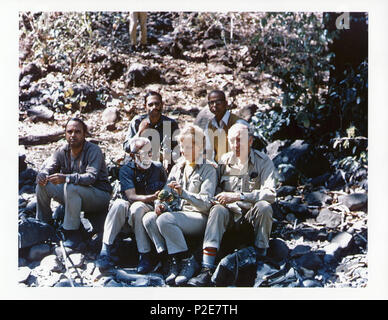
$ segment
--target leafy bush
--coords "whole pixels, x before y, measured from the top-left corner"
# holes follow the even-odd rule
[[[329,44],[339,37],[339,30],[330,31],[325,26],[326,18],[323,14],[307,13],[286,13],[267,13],[265,17],[261,17],[261,27],[255,36],[251,39],[257,63],[257,67],[260,72],[270,74],[275,80],[274,86],[280,88],[283,94],[277,99],[271,98],[263,99],[262,103],[271,106],[272,110],[265,113],[259,112],[251,119],[258,131],[269,140],[300,138],[317,142],[326,143],[333,137],[345,136],[348,128],[355,127],[359,135],[367,135],[367,90],[368,84],[367,75],[368,65],[367,60],[362,63],[357,70],[347,68],[344,80],[330,79],[330,71],[335,67],[333,63],[334,53],[329,51]]]

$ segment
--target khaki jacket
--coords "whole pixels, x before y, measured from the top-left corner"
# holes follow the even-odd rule
[[[173,191],[166,185],[173,181],[177,181],[182,185],[183,189],[181,197],[181,210],[186,211],[199,212],[207,215],[212,205],[210,200],[215,194],[217,183],[217,172],[213,165],[207,162],[203,164],[198,164],[194,167],[188,166],[182,157],[172,168],[164,188],[170,192]],[[176,197],[177,195],[173,192]]]
[[[247,168],[242,169],[233,164],[235,160],[233,152],[226,153],[221,159],[223,164],[220,164],[218,168],[219,183],[218,184],[217,193],[224,192],[235,192],[242,193],[245,197],[245,201],[240,201],[227,205],[228,208],[235,213],[235,220],[237,220],[245,211],[250,209],[256,202],[264,200],[270,203],[274,202],[276,197],[275,184],[275,168],[271,159],[263,153],[253,149],[251,149]]]

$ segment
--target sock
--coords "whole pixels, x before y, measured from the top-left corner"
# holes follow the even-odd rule
[[[203,258],[202,265],[207,268],[214,269],[215,267],[215,261],[217,253],[217,249],[216,248],[208,247],[204,249],[203,250]]]
[[[103,243],[102,242],[102,247],[100,253],[100,255],[110,255],[111,251],[112,245],[107,244]]]

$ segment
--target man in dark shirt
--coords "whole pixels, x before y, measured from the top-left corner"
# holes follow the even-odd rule
[[[137,271],[143,274],[150,272],[154,268],[157,261],[151,252],[152,251],[151,242],[142,222],[143,214],[154,210],[154,202],[157,198],[158,193],[166,183],[167,175],[165,170],[160,162],[155,162],[151,160],[151,143],[147,138],[141,137],[136,137],[130,140],[129,147],[130,154],[132,161],[125,165],[120,169],[119,176],[120,184],[123,195],[123,199],[116,199],[107,215],[104,226],[103,243],[99,258],[95,264],[101,269],[107,269],[113,266],[113,262],[111,254],[113,244],[118,234],[123,228],[127,222],[134,232],[138,250],[140,254],[140,260]]]
[[[144,104],[147,114],[139,115],[133,118],[129,126],[123,146],[126,152],[130,152],[129,147],[130,141],[133,137],[142,136],[147,138],[151,137],[151,140],[153,148],[153,160],[157,161],[162,160],[165,168],[171,168],[173,161],[172,151],[177,146],[177,142],[172,140],[173,134],[178,129],[178,125],[176,121],[162,114],[163,106],[162,96],[158,92],[150,91],[145,96]],[[162,157],[160,157],[160,150],[164,151]]]
[[[82,238],[79,231],[80,223],[80,215],[81,211],[93,213],[106,213],[111,196],[112,188],[108,180],[108,175],[103,153],[98,146],[85,140],[87,132],[87,127],[81,119],[75,118],[71,118],[67,123],[65,127],[65,136],[67,143],[63,146],[57,149],[54,153],[45,163],[37,176],[37,185],[36,189],[37,203],[37,209],[36,218],[48,223],[53,223],[52,212],[50,205],[51,199],[53,198],[60,203],[65,205],[65,214],[62,226],[63,235],[65,239],[64,245],[68,247],[77,248]]]

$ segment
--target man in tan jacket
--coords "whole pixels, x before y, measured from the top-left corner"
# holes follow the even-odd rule
[[[254,234],[254,244],[256,252],[258,258],[266,255],[266,251],[269,246],[269,238],[272,226],[272,209],[271,205],[275,200],[276,195],[275,190],[274,165],[268,156],[251,148],[253,141],[253,133],[248,126],[238,123],[230,128],[228,138],[232,151],[223,155],[219,167],[219,181],[215,204],[210,210],[204,237],[203,248],[202,270],[198,276],[189,280],[188,285],[193,286],[208,286],[215,268],[216,257],[223,235],[229,227],[243,219],[253,226]]]
[[[205,131],[206,139],[207,158],[218,163],[224,153],[228,152],[228,143],[227,139],[228,135],[228,130],[236,123],[243,123],[249,125],[246,121],[240,118],[228,110],[228,104],[224,92],[220,90],[212,90],[208,96],[208,100],[209,110],[214,114],[214,118],[210,120]]]

